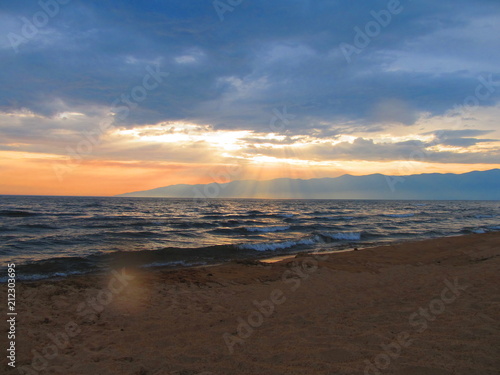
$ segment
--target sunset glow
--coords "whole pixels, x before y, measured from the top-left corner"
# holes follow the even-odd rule
[[[353,43],[352,27],[343,28],[341,24],[358,25],[371,10],[369,3],[348,11],[325,5],[329,11],[313,4],[306,9],[291,4],[278,24],[268,3],[259,24],[241,8],[221,24],[209,3],[196,11],[176,12],[185,5],[158,5],[157,12],[143,14],[141,9],[122,4],[124,18],[107,23],[108,10],[92,4],[76,3],[67,5],[65,18],[54,18],[50,31],[13,48],[8,39],[0,39],[0,54],[5,62],[2,87],[8,88],[0,106],[0,194],[83,195],[110,195],[176,184],[213,183],[213,173],[235,165],[239,172],[228,176],[229,180],[252,179],[333,177],[345,174],[363,175],[374,173],[403,175],[433,172],[459,173],[500,168],[499,79],[497,38],[500,18],[478,8],[472,13],[457,9],[455,16],[464,21],[459,33],[451,23],[424,23],[439,16],[428,10],[407,12],[408,25],[429,24],[429,28],[405,27],[395,21],[367,47],[346,56],[345,44]],[[278,25],[292,23],[304,16],[317,20],[307,28],[284,31]],[[82,14],[97,14],[94,27],[74,21]],[[6,24],[15,25],[19,18],[15,9],[1,15]],[[161,14],[154,29],[144,25],[145,18]],[[449,56],[444,52],[449,45],[462,46]],[[475,61],[470,60],[467,50],[474,50]],[[104,40],[118,48],[101,45]],[[138,28],[135,34],[130,29],[134,23]],[[69,33],[66,24],[76,28]]]

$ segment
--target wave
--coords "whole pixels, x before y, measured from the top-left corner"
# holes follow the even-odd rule
[[[407,214],[383,214],[381,215],[385,217],[396,218],[406,218],[415,216],[415,214],[413,213],[409,213]]]
[[[178,223],[170,223],[169,225],[174,228],[186,228],[188,229],[193,228],[212,228],[217,226],[217,224],[215,223],[201,222],[182,222]]]
[[[220,219],[224,217],[230,216],[231,215],[217,214],[209,214],[207,215],[201,215],[200,217],[203,219],[207,219],[216,220]],[[235,215],[238,216],[240,215]]]
[[[486,227],[465,227],[459,232],[466,234],[471,234],[469,233],[478,234],[482,234],[490,232],[498,231],[500,230],[500,226],[490,226]]]
[[[288,249],[297,246],[302,246],[313,245],[317,243],[317,239],[312,238],[302,239],[303,240],[294,241],[288,240],[290,241],[271,242],[257,243],[247,243],[238,245],[238,249],[261,251],[272,251]]]
[[[231,236],[240,235],[243,230],[243,229],[239,227],[237,228],[217,228],[209,231],[207,232],[213,234],[218,235],[227,235]]]
[[[482,234],[490,232],[500,231],[500,226],[485,226],[483,227],[467,227],[462,230],[463,233],[467,233]]]
[[[85,222],[120,222],[120,224],[127,221],[140,222],[145,221],[148,219],[144,219],[139,216],[125,215],[104,215],[101,214],[97,215],[85,216],[81,218]]]
[[[250,210],[245,213],[249,216],[266,215],[266,213],[259,210]]]
[[[243,252],[234,245],[215,245],[206,247],[192,248],[181,248],[173,247],[155,250],[123,251],[117,251],[106,253],[97,253],[83,257],[63,257],[34,261],[28,263],[16,265],[19,280],[31,280],[43,278],[63,277],[72,275],[99,272],[104,272],[113,268],[136,267],[173,266],[171,267],[190,266],[218,262],[247,257],[248,253]],[[0,282],[4,282],[2,277]]]
[[[43,273],[25,274],[21,276],[16,276],[17,279],[21,281],[34,281],[52,278],[65,278],[69,276],[82,275],[92,272],[89,270],[83,270],[81,271],[71,271],[61,272]],[[6,283],[9,277],[5,276],[0,278],[0,283]]]
[[[97,202],[93,202],[95,203],[91,203],[81,206],[84,208],[98,208],[103,207],[103,203]],[[123,207],[125,209],[129,207]]]
[[[21,226],[25,228],[40,229],[59,229],[59,227],[51,225],[45,224],[26,224]]]
[[[352,220],[355,218],[351,216],[331,216],[329,217],[324,217],[323,219],[335,221],[348,220]]]
[[[270,217],[277,217],[274,215],[264,213],[236,214],[224,213],[220,213],[222,214],[211,214],[201,215],[200,217],[201,219],[210,220],[219,220],[223,219],[228,220],[245,220],[257,218]]]
[[[306,212],[305,215],[312,216],[325,216],[333,214],[331,213],[333,212],[325,211],[313,211],[311,212]]]
[[[486,233],[486,230],[482,228],[477,228],[479,229],[474,229],[473,228],[472,233],[478,234],[482,234]]]
[[[422,201],[367,202],[351,201],[338,201],[334,204],[324,201],[268,201],[221,200],[210,206],[193,207],[187,200],[133,200],[133,208],[125,207],[131,201],[102,199],[102,208],[91,208],[95,202],[73,198],[49,198],[15,198],[17,203],[0,206],[0,253],[4,258],[17,259],[20,267],[34,260],[36,264],[23,269],[20,275],[44,275],[62,276],[104,267],[114,267],[118,264],[128,264],[139,267],[161,265],[176,267],[203,262],[216,263],[242,258],[257,258],[306,250],[346,248],[376,243],[484,232],[500,231],[500,207],[498,203],[450,202],[439,204]],[[55,263],[44,263],[44,260],[78,256],[86,259],[71,258]],[[161,250],[165,246],[171,246],[170,250]],[[208,244],[218,247],[207,248]],[[100,249],[103,253],[95,254]]]
[[[245,227],[244,229],[249,232],[262,232],[264,233],[281,231],[285,231],[290,229],[290,226],[270,226],[266,227]]]
[[[41,214],[34,212],[30,211],[16,210],[0,210],[0,216],[9,217],[27,217],[38,216]]]
[[[362,232],[341,232],[335,233],[325,232],[321,232],[320,235],[327,238],[337,240],[342,240],[357,241],[361,240],[362,234]]]
[[[244,221],[240,220],[229,219],[231,220],[222,221],[217,224],[218,223],[214,223],[214,225],[218,225],[232,227],[236,227],[241,225]]]

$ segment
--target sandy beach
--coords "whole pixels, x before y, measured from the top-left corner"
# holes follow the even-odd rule
[[[64,279],[17,283],[16,368],[10,369],[4,356],[2,367],[9,374],[134,374],[138,375],[323,374],[376,374],[437,375],[454,374],[500,374],[500,233],[488,233],[407,243],[335,254],[303,255],[273,263],[242,261],[215,266],[177,270],[155,269],[119,269],[107,275],[76,276]],[[7,347],[7,328],[4,324],[3,347]],[[6,286],[2,284],[2,301],[6,301]]]

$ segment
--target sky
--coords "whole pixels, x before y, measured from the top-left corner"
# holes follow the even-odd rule
[[[67,195],[112,195],[182,183],[193,184],[249,179],[337,177],[344,174],[363,175],[374,173],[405,175],[433,172],[456,173],[500,168],[500,2],[496,0],[441,0],[366,0],[167,0],[134,1],[22,0],[0,4],[0,194]]]

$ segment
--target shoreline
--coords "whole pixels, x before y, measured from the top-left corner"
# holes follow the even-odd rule
[[[500,345],[497,340],[500,324],[498,320],[500,251],[500,233],[495,232],[395,244],[355,251],[312,254],[295,254],[293,258],[271,263],[249,260],[241,260],[217,265],[178,269],[129,269],[98,275],[75,275],[63,279],[19,282],[17,286],[17,308],[20,322],[16,340],[18,368],[35,371],[33,366],[44,367],[39,373],[58,374],[145,374],[158,375],[201,374],[205,375],[228,374],[374,374],[471,374],[494,375],[500,366]],[[453,294],[443,291],[454,283],[467,286],[451,302]]]
[[[252,256],[248,254],[240,254],[240,256],[230,259],[225,259],[219,260],[213,259],[213,263],[200,260],[198,264],[180,265],[172,263],[182,263],[185,261],[165,261],[172,264],[143,264],[138,266],[127,264],[122,264],[118,267],[134,268],[145,271],[174,271],[179,270],[218,266],[234,262],[240,262],[255,261],[265,263],[273,263],[295,258],[299,255],[308,255],[317,254],[322,255],[329,254],[335,254],[381,248],[432,240],[437,240],[449,238],[458,238],[476,235],[481,235],[493,233],[500,233],[498,230],[486,233],[454,234],[449,236],[429,238],[411,239],[401,239],[383,243],[369,244],[350,242],[343,244],[339,244],[338,249],[333,248],[328,250],[304,249],[288,252],[279,250],[258,252]],[[41,277],[18,280],[18,282],[24,283],[30,282],[64,280],[75,277],[89,277],[103,275],[109,273],[113,268],[105,269],[99,270],[91,270],[84,272],[66,275],[62,275],[50,276],[42,274],[37,275]],[[154,252],[168,250],[168,248],[150,251]],[[53,258],[46,261],[58,260],[66,258]],[[25,264],[15,265],[22,268],[26,266]],[[191,251],[197,251],[196,247],[188,250]],[[1,280],[0,285],[5,284],[5,281]],[[133,250],[127,255],[134,255]],[[36,262],[27,266],[38,265]],[[233,246],[231,245],[218,245],[221,246]]]

